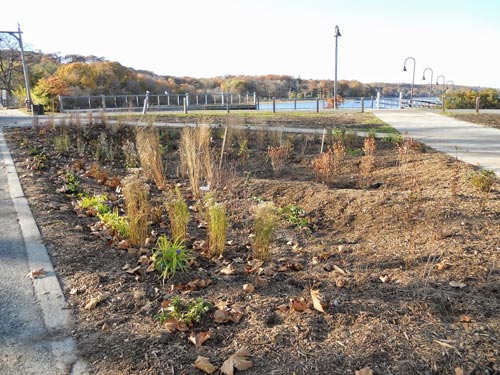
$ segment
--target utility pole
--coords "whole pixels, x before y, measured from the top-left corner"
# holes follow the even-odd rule
[[[20,47],[22,64],[23,68],[24,77],[27,96],[28,102],[31,110],[32,100],[30,91],[28,70],[25,58],[23,45],[22,38],[22,33],[19,23],[18,26],[18,30],[16,31],[0,31],[0,34],[5,33],[10,35],[14,37],[18,42]]]
[[[334,92],[334,99],[333,97],[334,103],[334,107],[335,111],[338,107],[337,102],[337,77],[338,47],[338,37],[342,36],[339,30],[339,28],[337,24],[335,27],[335,36],[334,34],[335,40],[335,63]]]

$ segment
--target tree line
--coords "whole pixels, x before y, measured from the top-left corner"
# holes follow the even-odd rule
[[[333,80],[303,79],[286,75],[277,75],[273,74],[257,76],[239,75],[230,75],[206,78],[163,76],[144,70],[138,70],[94,56],[46,54],[39,52],[28,51],[26,55],[33,101],[51,108],[60,94],[70,96],[144,94],[147,90],[153,94],[182,94],[186,93],[209,94],[225,93],[238,94],[255,93],[262,98],[298,98],[315,97],[328,98],[333,96]],[[15,41],[2,37],[0,44],[0,88],[5,89],[10,97],[15,97],[21,103],[26,96],[20,53]],[[382,96],[397,97],[401,91],[404,97],[410,97],[411,83],[364,83],[354,80],[338,80],[337,91],[341,97],[367,97],[376,96],[379,90]],[[472,96],[483,88],[458,87],[435,87],[434,95],[442,93],[465,93],[461,96]],[[428,97],[429,85],[414,85],[413,97]],[[482,105],[488,106],[496,91],[496,105],[498,105],[498,91],[490,89],[490,93],[485,95]]]

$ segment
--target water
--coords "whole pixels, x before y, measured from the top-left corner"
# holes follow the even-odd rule
[[[311,111],[316,111],[316,99],[311,100],[296,100],[296,108],[293,100],[289,101],[276,101],[276,111],[298,110]],[[382,109],[390,109],[388,108],[396,109],[400,108],[400,104],[399,97],[380,97],[379,108]],[[346,98],[343,103],[338,105],[338,109],[361,109],[362,105],[361,98]],[[371,108],[376,108],[376,98],[364,98],[364,108],[368,109]],[[259,106],[259,110],[266,111],[272,111],[273,107],[272,102],[266,102],[261,102]],[[319,111],[329,109],[328,102],[324,100],[319,100]],[[429,97],[423,97],[421,98],[414,98],[415,101],[427,101]],[[438,98],[432,98],[432,100],[436,100]],[[409,100],[406,97],[405,100]]]

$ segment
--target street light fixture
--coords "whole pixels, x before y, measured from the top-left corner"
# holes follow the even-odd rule
[[[5,33],[10,35],[14,37],[18,42],[20,47],[23,70],[27,95],[28,102],[30,109],[31,107],[32,101],[31,96],[28,75],[28,69],[26,64],[23,45],[22,38],[22,33],[19,23],[18,25],[18,30],[16,31],[0,31],[0,34]]]
[[[337,71],[338,51],[338,37],[342,36],[339,30],[339,28],[337,24],[335,27],[335,35],[334,33],[335,41],[335,70],[334,91],[334,108],[336,111],[337,107]]]
[[[455,86],[453,81],[452,80],[448,80],[447,82],[446,80],[446,88],[448,88],[448,84],[451,83],[453,85],[453,89],[454,89],[454,85]]]
[[[444,75],[439,75],[436,79],[436,86],[437,86],[441,85],[439,83],[439,79],[442,78],[443,80],[443,81],[442,85],[446,85],[446,80]],[[442,95],[444,91],[444,88],[441,93]]]
[[[413,102],[413,91],[414,87],[415,73],[416,63],[415,58],[411,57],[407,57],[404,62],[404,65],[403,72],[405,72],[407,71],[406,67],[406,63],[408,60],[412,60],[413,62],[413,75],[411,88],[410,97],[410,107],[412,106]]]
[[[425,68],[423,72],[423,75],[422,80],[425,80],[425,74],[427,70],[430,70],[431,74],[431,77],[429,83],[429,101],[431,101],[432,95],[432,89],[433,73],[433,69],[431,68]]]

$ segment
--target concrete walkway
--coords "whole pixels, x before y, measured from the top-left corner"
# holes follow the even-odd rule
[[[2,131],[2,125],[12,121],[12,112],[8,111],[10,119],[6,119],[4,111],[0,111],[0,318],[0,375],[27,374],[84,374],[86,370],[85,363],[78,360],[75,342],[71,335],[72,325],[70,310],[66,309],[66,304],[62,291],[27,201],[22,189]],[[46,273],[42,277],[34,279],[26,277],[29,272],[38,269],[43,269]],[[20,116],[20,120],[25,121],[17,112],[15,117]]]
[[[500,177],[500,130],[455,119],[447,116],[424,110],[379,110],[373,112],[376,116],[402,133],[422,142],[438,151],[446,153],[463,161],[493,171]]]

